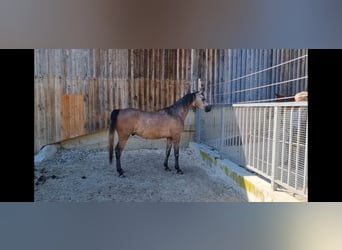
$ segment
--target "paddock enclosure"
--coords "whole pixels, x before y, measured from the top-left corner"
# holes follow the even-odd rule
[[[291,98],[298,92],[307,90],[307,72],[308,50],[304,49],[35,49],[34,68],[34,152],[37,153],[43,146],[108,130],[110,112],[114,109],[133,107],[149,111],[154,111],[170,105],[190,91],[196,90],[199,82],[204,86],[207,101],[213,105],[213,110],[208,113],[196,111],[195,116],[187,121],[186,131],[195,135],[189,139],[209,145],[219,151],[222,158],[227,158],[269,180],[274,189],[281,187],[307,197],[307,112],[307,102],[288,102],[277,99],[275,93]]]

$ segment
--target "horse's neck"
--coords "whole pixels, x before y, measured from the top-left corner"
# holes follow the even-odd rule
[[[190,104],[189,106],[186,106],[180,107],[177,113],[180,115],[183,121],[187,118],[186,117],[188,114],[190,108]]]

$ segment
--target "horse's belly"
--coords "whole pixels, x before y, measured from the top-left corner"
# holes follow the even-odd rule
[[[162,129],[149,129],[149,128],[142,131],[138,131],[137,134],[142,137],[146,139],[158,139],[163,138],[172,137],[172,136],[169,129],[166,128]]]

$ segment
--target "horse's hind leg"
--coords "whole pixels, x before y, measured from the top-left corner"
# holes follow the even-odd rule
[[[120,138],[119,136],[119,141],[116,146],[115,148],[116,162],[117,172],[119,173],[119,177],[125,177],[124,174],[124,172],[121,166],[121,155],[126,143],[128,138]]]
[[[175,164],[175,169],[176,169],[178,174],[183,174],[183,171],[180,169],[179,164],[179,150],[180,138],[176,138],[178,139],[174,140],[174,148]]]
[[[166,150],[166,154],[164,162],[164,167],[166,171],[171,171],[171,170],[168,166],[168,161],[172,146],[172,142],[171,138],[167,138]]]

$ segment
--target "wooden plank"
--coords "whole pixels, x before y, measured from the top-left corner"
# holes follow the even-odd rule
[[[34,153],[36,153],[39,151],[40,147],[40,134],[41,136],[40,129],[40,120],[39,103],[40,99],[39,94],[39,78],[37,77],[35,77],[34,82]]]
[[[165,49],[163,49],[159,52],[161,53],[160,58],[160,73],[159,90],[159,105],[158,109],[160,109],[164,107],[164,101],[165,99],[163,93],[164,86],[165,80],[164,70],[165,66]]]
[[[149,60],[148,61],[149,54],[147,49],[144,49],[143,52],[144,59],[143,62],[143,72],[144,90],[143,88],[144,94],[144,102],[145,110],[150,110],[149,97]]]
[[[159,49],[157,51],[155,63],[156,67],[156,70],[155,75],[156,73],[155,80],[155,106],[156,110],[160,109],[161,105],[160,93],[161,91],[161,81],[162,63],[162,59],[161,61],[162,55],[162,51],[163,50]]]
[[[150,109],[151,111],[155,111],[155,91],[154,87],[155,71],[155,57],[155,49],[151,49],[149,53],[149,63],[150,67],[149,71],[149,85],[150,91],[149,95]]]
[[[60,103],[61,99],[60,101],[61,90],[60,92],[61,86],[60,76],[55,76],[54,79],[54,91],[55,99],[54,103],[55,107],[54,112],[55,130],[55,140],[54,142],[61,140],[61,117],[60,115],[61,113]]]
[[[69,123],[70,119],[69,108],[69,95],[65,94],[61,95],[61,128],[62,140],[69,138],[70,136],[69,131],[70,133],[70,128]]]

